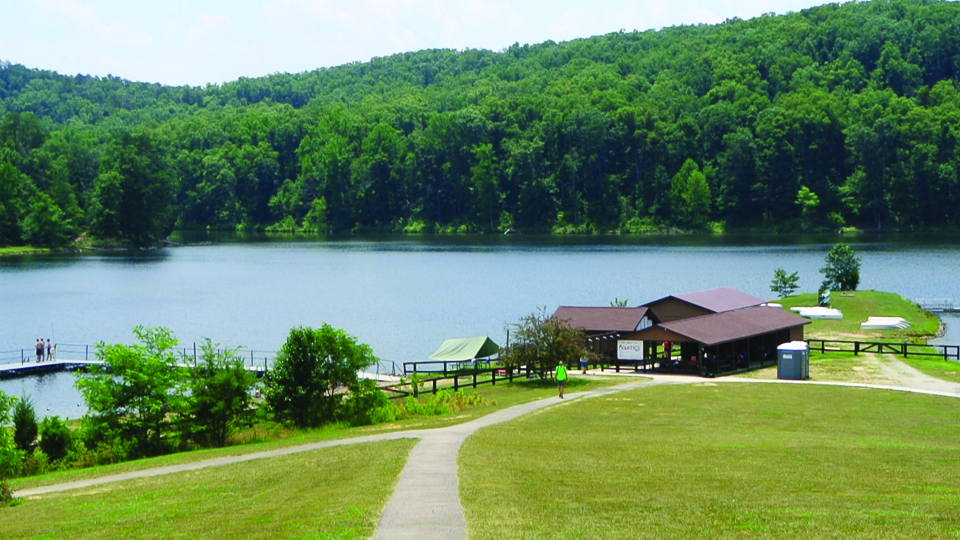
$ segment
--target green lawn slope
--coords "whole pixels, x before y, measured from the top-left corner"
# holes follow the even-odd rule
[[[816,319],[809,325],[805,327],[805,337],[817,339],[854,339],[874,341],[908,341],[922,343],[938,334],[940,322],[934,315],[924,311],[911,301],[895,293],[868,290],[863,291],[833,292],[830,299],[830,306],[843,312],[843,320]],[[902,317],[912,324],[907,330],[860,330],[860,324],[867,321],[870,316]],[[814,292],[784,298],[775,301],[783,305],[784,309],[801,306],[817,306],[817,296]]]
[[[411,439],[331,448],[287,456],[99,486],[30,498],[18,507],[0,508],[0,538],[18,538],[102,539],[107,538],[366,538],[371,536],[415,441]]]
[[[651,387],[598,398],[568,402],[533,415],[479,431],[466,441],[460,452],[460,491],[471,539],[672,538],[940,538],[960,536],[960,424],[960,400],[887,391],[794,385],[705,383],[694,385]]]

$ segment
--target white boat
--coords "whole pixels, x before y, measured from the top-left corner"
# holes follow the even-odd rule
[[[843,317],[842,312],[834,308],[830,308],[819,306],[814,307],[795,307],[790,309],[801,316],[812,319],[842,319]]]
[[[864,330],[892,330],[909,328],[911,324],[901,317],[868,317],[868,320],[860,325],[860,328]]]

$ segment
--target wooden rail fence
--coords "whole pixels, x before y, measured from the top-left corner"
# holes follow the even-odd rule
[[[930,356],[941,357],[945,360],[954,359],[960,362],[960,345],[941,345],[905,343],[871,342],[848,340],[836,340],[806,339],[811,351],[818,351],[822,353],[833,352],[853,352],[855,356],[862,352],[870,352],[880,354],[891,354],[905,357],[914,356]]]
[[[390,399],[404,398],[410,395],[417,397],[422,392],[436,394],[439,389],[450,388],[456,391],[462,388],[475,388],[480,385],[487,384],[495,385],[498,380],[511,382],[516,378],[526,378],[535,373],[542,378],[545,372],[529,369],[525,366],[518,367],[512,366],[504,366],[502,367],[466,369],[451,373],[447,369],[446,374],[434,377],[413,379],[409,381],[383,386],[380,388],[393,394]],[[452,386],[440,384],[445,381],[452,381]],[[423,373],[414,369],[411,373],[415,375]],[[407,363],[403,365],[406,372]],[[409,391],[402,388],[410,387]],[[489,378],[485,377],[489,373]]]

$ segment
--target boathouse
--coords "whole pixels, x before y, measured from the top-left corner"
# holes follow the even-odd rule
[[[705,376],[713,376],[762,367],[776,362],[776,348],[782,343],[803,339],[803,327],[811,321],[777,307],[766,306],[764,300],[729,288],[720,288],[668,296],[635,308],[579,307],[561,306],[553,316],[566,321],[570,326],[583,329],[588,337],[588,347],[599,355],[602,362],[620,365],[631,365],[636,369],[699,374]]]

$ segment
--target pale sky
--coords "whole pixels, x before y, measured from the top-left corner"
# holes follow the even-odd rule
[[[514,43],[534,44],[549,40],[560,42],[618,31],[647,30],[685,24],[718,23],[732,17],[751,18],[770,12],[781,14],[823,4],[822,0],[513,0],[175,0],[0,0],[0,60],[70,75],[116,76],[135,81],[198,86],[281,72],[296,73],[430,48],[502,50]]]

